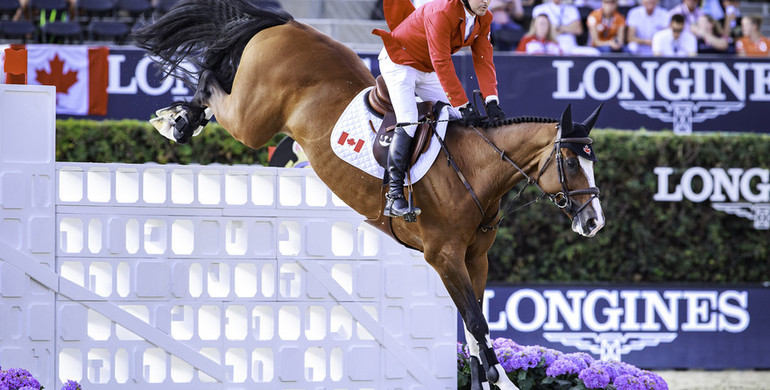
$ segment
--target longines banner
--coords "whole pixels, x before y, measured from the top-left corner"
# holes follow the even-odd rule
[[[489,321],[492,338],[505,337],[523,345],[540,345],[566,352],[586,352],[597,358],[625,361],[646,368],[694,368],[715,369],[738,368],[770,368],[770,310],[770,289],[758,286],[698,287],[601,285],[597,286],[575,285],[568,286],[548,285],[527,286],[488,286],[485,294],[484,311]]]
[[[515,115],[553,115],[569,103],[573,104],[573,112],[590,112],[600,102],[606,102],[599,126],[626,129],[638,129],[642,127],[653,130],[668,129],[684,134],[694,131],[770,131],[762,117],[770,98],[770,62],[732,57],[700,57],[691,59],[667,58],[638,58],[625,56],[603,57],[573,57],[513,56],[509,55],[496,58],[501,97]],[[468,68],[463,74],[471,74]]]
[[[606,102],[598,126],[625,129],[645,128],[651,130],[671,129],[684,134],[694,131],[743,131],[770,132],[765,119],[770,94],[770,61],[731,57],[700,57],[692,59],[656,58],[641,58],[625,56],[601,57],[574,57],[524,56],[496,53],[495,59],[499,83],[499,93],[503,107],[509,116],[531,115],[557,117],[568,103],[573,105],[573,112],[591,112],[599,102]],[[194,92],[182,83],[169,79],[161,81],[151,60],[139,49],[111,48],[108,57],[109,82],[108,86],[109,102],[107,118],[124,118],[147,119],[158,108],[167,106],[171,101],[190,98]],[[458,54],[453,60],[467,91],[476,88],[471,56]],[[380,74],[375,53],[362,53],[362,59],[375,75]]]

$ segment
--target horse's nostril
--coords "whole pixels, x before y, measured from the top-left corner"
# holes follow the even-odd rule
[[[586,226],[588,229],[588,231],[593,231],[597,226],[597,222],[596,218],[591,218],[586,222]]]

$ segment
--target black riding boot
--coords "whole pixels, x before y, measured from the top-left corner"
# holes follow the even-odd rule
[[[389,189],[386,195],[386,203],[384,212],[384,216],[395,217],[403,216],[410,211],[408,203],[404,196],[404,189],[405,171],[409,155],[409,151],[413,138],[409,136],[402,127],[396,127],[393,136],[392,141],[389,147],[388,170],[390,178]],[[415,208],[415,211],[418,215],[420,210]]]

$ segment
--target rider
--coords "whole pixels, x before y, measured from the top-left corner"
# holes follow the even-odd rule
[[[444,101],[459,109],[462,123],[467,126],[478,126],[482,120],[480,114],[470,104],[457,75],[450,55],[466,46],[470,46],[475,70],[482,94],[485,98],[487,116],[492,123],[505,119],[505,115],[498,103],[496,74],[493,62],[493,48],[489,40],[492,14],[486,11],[491,0],[434,0],[415,9],[410,0],[384,0],[383,8],[390,32],[377,29],[372,32],[380,36],[385,44],[379,56],[380,70],[388,89],[398,124],[389,147],[388,171],[391,178],[384,215],[394,217],[402,216],[409,212],[409,206],[403,195],[405,172],[410,147],[417,125],[411,124],[418,121],[415,93],[424,101]]]

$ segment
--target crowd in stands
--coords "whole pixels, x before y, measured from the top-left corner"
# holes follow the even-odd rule
[[[489,11],[493,13],[492,40],[496,50],[533,54],[598,55],[602,53],[625,53],[633,55],[692,56],[702,53],[770,57],[770,40],[761,34],[762,17],[758,15],[741,15],[739,0],[490,0]],[[158,15],[168,10],[177,0],[0,0],[0,41],[78,43],[106,40],[119,44],[126,43],[131,29],[143,16]],[[277,0],[251,0],[268,6],[281,8],[281,3]],[[416,7],[432,0],[412,0]],[[381,0],[374,7],[381,9]]]
[[[770,40],[761,34],[762,17],[758,15],[741,15],[739,0],[547,0],[538,4],[533,0],[491,0],[490,10],[494,15],[492,31],[492,40],[496,50],[514,50],[521,53],[536,54],[597,55],[603,53],[625,53],[633,55],[678,56],[694,56],[700,54],[732,54],[765,57],[770,56]]]
[[[21,43],[88,43],[105,41],[118,44],[130,43],[129,38],[131,29],[147,18],[165,13],[179,0],[0,0],[0,42]],[[250,0],[268,7],[281,8],[281,3],[277,0]]]

